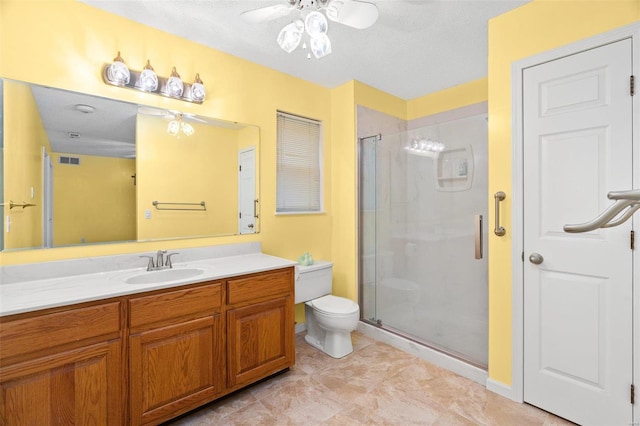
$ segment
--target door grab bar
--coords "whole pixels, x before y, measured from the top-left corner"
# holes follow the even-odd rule
[[[504,227],[500,226],[500,212],[499,208],[500,206],[500,202],[506,198],[506,194],[502,191],[499,191],[494,194],[495,204],[495,226],[494,231],[495,235],[500,237],[505,235],[506,231]]]
[[[620,225],[628,220],[640,207],[640,190],[636,189],[627,191],[612,191],[607,194],[607,198],[616,201],[593,220],[580,224],[568,224],[563,227],[563,230],[568,233],[573,233],[588,232],[600,228],[608,228]],[[621,212],[622,214],[618,219]]]
[[[475,259],[483,259],[483,238],[482,234],[483,224],[483,216],[479,214],[475,216],[474,220],[475,226]]]

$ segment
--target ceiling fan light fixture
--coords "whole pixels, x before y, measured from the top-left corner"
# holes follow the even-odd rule
[[[326,18],[321,12],[313,11],[308,14],[305,18],[305,28],[307,33],[312,37],[318,36],[322,34],[326,34],[328,30],[328,23]]]
[[[182,131],[186,136],[190,136],[194,134],[195,131],[193,127],[190,123],[184,122],[182,122],[182,126],[181,127]]]
[[[139,83],[141,89],[150,92],[155,92],[158,87],[158,78],[153,68],[150,64],[150,60],[147,60],[147,63],[144,68],[140,74]]]
[[[319,34],[321,35],[311,37],[310,42],[310,48],[316,58],[319,59],[331,53],[331,43],[329,39],[326,34]]]
[[[184,84],[181,79],[175,67],[173,67],[171,74],[167,81],[165,89],[167,94],[172,97],[181,97],[183,93],[184,89]]]
[[[280,32],[277,38],[277,41],[280,47],[288,53],[290,53],[297,48],[300,43],[302,39],[302,35],[304,31],[304,24],[301,19],[297,19],[297,20],[285,26]]]

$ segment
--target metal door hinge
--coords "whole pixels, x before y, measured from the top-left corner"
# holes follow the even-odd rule
[[[635,402],[635,388],[633,384],[631,384],[630,387],[630,400],[631,404],[634,404]]]
[[[630,95],[633,96],[634,96],[635,92],[635,78],[632,74],[630,77]]]
[[[240,164],[239,166],[239,170],[241,173],[242,169],[242,167]]]
[[[635,233],[632,229],[630,232],[630,246],[631,250],[634,250],[635,248]]]

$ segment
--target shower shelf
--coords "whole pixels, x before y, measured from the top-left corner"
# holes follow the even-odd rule
[[[470,145],[465,147],[445,150],[440,153],[436,161],[435,174],[437,190],[446,192],[463,191],[470,189],[472,184],[474,164],[472,149]]]

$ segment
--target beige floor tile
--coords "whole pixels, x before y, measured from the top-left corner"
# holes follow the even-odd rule
[[[353,336],[354,353],[337,360],[307,344],[302,334],[296,335],[296,365],[287,372],[263,381],[208,405],[168,423],[173,426],[235,425],[297,426],[334,425],[338,426],[363,425],[371,426],[418,425],[451,426],[487,425],[508,426],[569,426],[571,423],[529,405],[516,403],[491,392],[481,385],[354,331]]]

